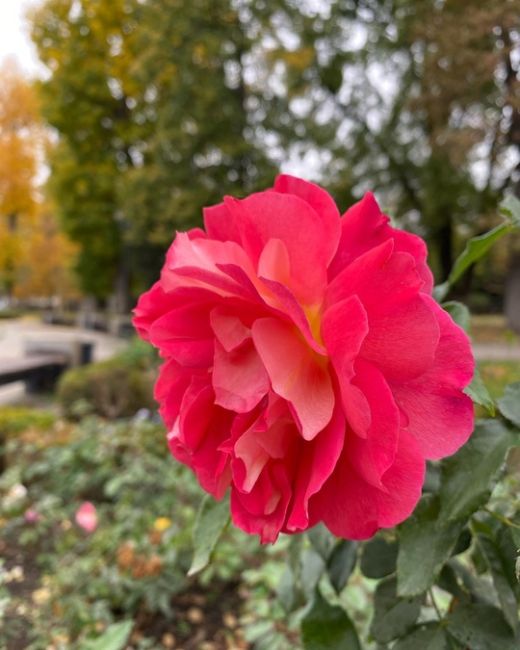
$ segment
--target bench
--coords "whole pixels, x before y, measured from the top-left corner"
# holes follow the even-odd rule
[[[49,390],[53,387],[61,373],[69,367],[83,365],[92,362],[92,352],[93,344],[89,342],[73,341],[62,342],[58,341],[46,341],[30,340],[25,342],[25,356],[20,358],[0,358],[0,386],[19,381],[25,381],[27,392],[32,393],[44,390]]]
[[[69,365],[69,361],[66,356],[58,354],[43,354],[14,359],[8,358],[0,359],[0,385],[4,385],[18,381],[25,381],[28,392],[34,392],[51,388],[59,376]]]

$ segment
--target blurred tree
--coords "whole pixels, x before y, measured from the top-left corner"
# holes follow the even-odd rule
[[[230,0],[47,0],[32,16],[33,38],[50,75],[42,84],[42,99],[45,116],[58,133],[59,144],[52,158],[51,189],[67,232],[81,245],[78,270],[84,290],[101,298],[110,295],[116,283],[123,287],[129,271],[133,273],[134,288],[140,289],[156,277],[175,229],[200,223],[202,206],[219,201],[225,192],[248,191],[265,185],[273,177],[273,169],[250,128],[243,60],[252,45]]]
[[[164,251],[171,241],[176,227],[182,229],[200,224],[203,206],[219,202],[226,193],[247,193],[264,187],[274,176],[273,167],[255,135],[252,112],[253,93],[245,78],[245,60],[254,45],[254,36],[247,34],[238,11],[230,0],[149,0],[142,5],[138,42],[138,55],[131,71],[140,93],[135,97],[134,123],[141,132],[131,151],[135,165],[121,189],[121,204],[128,221],[128,239],[134,257],[140,253],[144,256],[141,266],[144,286],[156,277],[162,264]]]
[[[138,290],[156,276],[174,229],[197,224],[202,206],[219,200],[222,194],[258,190],[270,181],[274,166],[284,162],[291,169],[325,184],[345,207],[369,188],[376,191],[390,212],[431,240],[431,261],[440,280],[445,277],[459,244],[457,234],[462,227],[463,236],[487,227],[499,196],[514,182],[519,146],[518,58],[512,53],[519,40],[519,17],[512,0],[491,0],[483,5],[475,0],[399,0],[302,1],[274,0],[46,0],[33,17],[33,37],[50,75],[41,88],[45,115],[59,133],[59,145],[52,160],[51,188],[68,231],[81,246],[79,268],[84,289],[103,297],[110,293],[117,279],[126,278],[125,260],[131,261]]]
[[[38,203],[34,222],[27,230],[20,247],[19,268],[13,292],[15,297],[23,299],[36,297],[50,299],[57,297],[61,299],[77,299],[79,295],[76,279],[73,272],[73,268],[76,260],[77,248],[60,229],[51,206],[42,203]]]
[[[0,291],[11,297],[22,263],[24,239],[28,231],[33,224],[36,210],[35,181],[38,159],[38,150],[41,145],[42,132],[38,117],[37,102],[31,86],[13,62],[7,61],[0,69],[0,262]]]
[[[482,3],[471,0],[401,0],[397,2],[382,0],[347,0],[343,2],[324,2],[318,9],[308,10],[307,26],[299,31],[293,53],[284,46],[272,52],[271,71],[284,68],[292,131],[300,138],[299,150],[322,156],[317,169],[327,168],[324,180],[334,192],[341,185],[358,196],[366,189],[375,190],[392,212],[430,239],[431,260],[440,280],[448,274],[457,246],[455,224],[475,232],[487,227],[500,197],[506,189],[520,183],[520,107],[519,58],[514,53],[520,42],[520,15],[513,0],[492,0]],[[295,138],[288,132],[284,146],[295,149]],[[298,11],[305,12],[305,2]]]
[[[117,284],[124,281],[125,271],[121,248],[123,219],[117,199],[117,187],[120,177],[131,164],[129,148],[134,137],[127,98],[132,90],[128,74],[132,59],[132,40],[136,25],[135,2],[131,0],[48,0],[35,9],[31,17],[33,38],[41,60],[48,67],[49,75],[40,85],[43,115],[59,136],[58,143],[50,155],[51,170],[49,187],[65,230],[80,247],[77,268],[82,288],[85,292],[101,298],[108,296]]]

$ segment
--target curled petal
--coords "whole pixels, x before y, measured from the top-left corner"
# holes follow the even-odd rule
[[[294,495],[291,509],[286,524],[286,531],[291,532],[308,529],[309,525],[309,501],[322,487],[333,472],[344,445],[345,431],[345,423],[344,416],[340,407],[336,406],[331,420],[325,429],[310,443],[301,443],[298,455],[299,460],[293,487]]]
[[[132,322],[140,337],[145,340],[149,340],[149,330],[153,323],[165,313],[176,306],[176,297],[169,294],[164,291],[160,282],[156,282],[149,291],[142,294],[139,299],[137,305],[133,311],[134,314]]]
[[[243,246],[250,257],[257,265],[265,245],[271,239],[277,239],[283,242],[288,252],[291,272],[291,284],[289,288],[304,304],[314,304],[321,301],[326,285],[326,270],[330,254],[331,242],[327,240],[320,217],[310,205],[295,195],[271,191],[252,195],[236,204],[237,211],[242,212],[250,226],[243,231]]]
[[[215,352],[212,379],[215,396],[215,403],[229,410],[239,413],[247,412],[253,409],[267,393],[270,387],[269,377],[261,360],[251,340],[233,350],[228,353],[219,342],[215,343]]]
[[[246,532],[252,534],[259,534],[262,543],[274,543],[283,527],[291,497],[291,485],[287,475],[287,469],[286,464],[278,462],[270,464],[267,470],[262,472],[252,491],[247,493],[241,492],[234,487],[231,492],[231,513],[234,524]]]
[[[467,441],[473,430],[473,405],[471,399],[461,391],[469,384],[473,375],[475,366],[469,340],[466,334],[434,301],[430,299],[430,307],[437,317],[441,333],[433,364],[423,375],[409,382],[393,383],[392,390],[399,405],[408,418],[407,429],[416,439],[425,458],[434,460],[453,454]]]
[[[363,199],[347,210],[342,219],[340,240],[335,258],[333,260],[329,269],[329,279],[333,278],[344,268],[359,256],[389,239],[394,240],[394,250],[410,253],[416,261],[418,272],[424,283],[423,290],[427,293],[431,293],[433,282],[433,277],[426,263],[427,250],[423,240],[413,234],[401,231],[390,226],[388,217],[382,213],[372,193],[366,193]]]
[[[274,392],[288,401],[294,409],[304,439],[311,440],[330,422],[334,406],[334,395],[330,376],[327,367],[319,357],[311,351],[293,327],[279,320],[272,318],[258,319],[252,326],[253,341],[269,375]]]

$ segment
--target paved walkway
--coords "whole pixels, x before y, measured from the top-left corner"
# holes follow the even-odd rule
[[[480,343],[472,345],[476,359],[480,361],[520,361],[520,345],[516,344],[498,343]]]
[[[111,356],[124,346],[125,342],[120,339],[104,333],[72,327],[65,327],[43,324],[35,319],[21,319],[0,321],[0,358],[19,358],[24,356],[25,344],[30,341],[55,341],[59,342],[76,341],[93,342],[93,359],[97,361],[105,359]],[[0,405],[16,402],[24,397],[24,385],[21,381],[4,387],[0,388]]]

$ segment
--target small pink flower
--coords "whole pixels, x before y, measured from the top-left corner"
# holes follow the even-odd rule
[[[381,528],[393,527],[410,515],[421,495],[426,462],[450,455],[466,442],[473,429],[473,402],[462,392],[473,376],[474,362],[467,336],[432,298],[432,275],[426,263],[427,249],[421,238],[393,228],[370,193],[341,216],[331,196],[318,186],[284,174],[278,177],[273,188],[239,200],[227,196],[222,204],[204,209],[205,228],[177,234],[168,252],[159,281],[139,299],[133,323],[141,336],[158,348],[164,361],[155,390],[173,456],[192,468],[203,488],[219,499],[230,488],[232,521],[248,533],[259,534],[263,542],[273,542],[280,532],[296,533],[322,522],[337,536],[354,539],[368,538]]]
[[[88,533],[92,533],[96,530],[98,523],[97,511],[94,505],[90,502],[85,502],[77,509],[75,516],[75,520],[78,526],[79,526]]]
[[[25,511],[24,515],[24,519],[26,523],[30,524],[34,524],[38,522],[41,518],[40,514],[34,509],[30,508]]]

